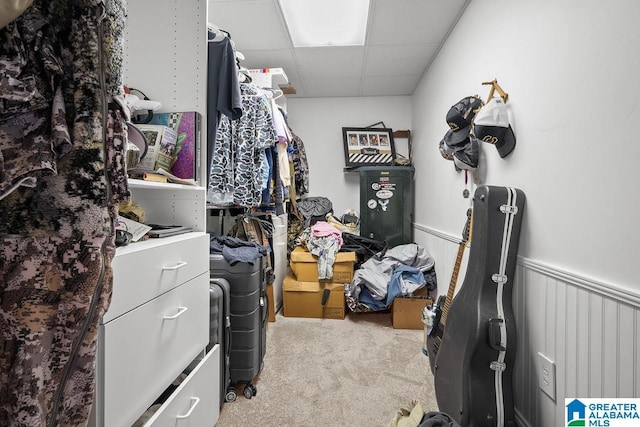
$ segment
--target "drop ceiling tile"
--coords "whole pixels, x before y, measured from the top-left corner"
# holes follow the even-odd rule
[[[425,66],[427,66],[469,0],[373,0],[366,44],[362,47],[293,48],[276,0],[208,0],[209,22],[229,31],[237,49],[246,56],[240,65],[250,68],[284,68],[291,84],[298,92],[294,97],[397,95],[411,94],[415,88]]]
[[[364,55],[364,47],[325,47],[321,48],[300,48],[295,50],[295,57],[299,72],[303,75],[313,77],[355,77],[360,76],[362,70]]]
[[[363,79],[362,88],[360,95],[365,96],[376,96],[399,95],[412,95],[421,77],[420,75],[415,75],[413,76],[385,76],[367,77]]]
[[[329,97],[352,96],[357,96],[359,93],[359,87],[360,81],[359,77],[349,77],[319,78],[305,78],[304,83],[305,92],[308,97]]]
[[[229,32],[238,50],[273,49],[283,49],[292,47],[277,4],[270,0],[222,2],[217,2],[209,0],[208,21],[216,26]]]
[[[364,74],[366,76],[412,75],[418,75],[422,73],[432,57],[437,50],[438,44],[430,44],[420,44],[396,46],[376,46],[367,48],[366,63]]]
[[[374,0],[374,12],[370,23],[367,43],[371,45],[385,45],[423,43],[427,42],[436,43],[442,42],[445,36],[468,0]]]

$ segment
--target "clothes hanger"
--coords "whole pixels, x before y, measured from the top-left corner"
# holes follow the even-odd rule
[[[230,44],[232,48],[237,66],[240,68],[240,61],[246,60],[245,59],[245,55],[241,52],[236,49],[236,47],[235,43],[231,38],[230,33],[229,33],[224,30],[220,30],[224,32],[225,32],[228,38],[229,38]]]
[[[218,27],[210,23],[208,23],[207,28],[208,32],[214,37],[208,39],[209,42],[219,42],[223,40],[224,40],[224,38],[228,36],[228,32],[222,30]]]
[[[486,82],[482,82],[482,85],[491,85],[490,91],[487,100],[488,103],[493,97],[494,93],[496,90],[503,100],[503,101],[506,105],[508,99],[508,95],[500,86],[497,81],[497,79],[494,79],[494,80]]]
[[[283,96],[283,91],[279,89],[270,88],[266,87],[268,88],[261,88],[262,91],[268,92],[268,96],[273,99],[275,100]]]
[[[252,82],[252,78],[249,73],[248,69],[244,67],[238,66],[238,77],[242,83],[250,83]]]

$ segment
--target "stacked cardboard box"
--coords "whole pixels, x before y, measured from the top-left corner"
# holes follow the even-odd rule
[[[343,319],[345,315],[344,283],[350,283],[353,279],[353,273],[356,257],[354,252],[339,252],[333,267],[333,278],[329,280],[319,280],[317,261],[317,257],[300,247],[296,247],[291,253],[290,264],[291,268],[283,282],[283,295],[284,315],[288,317],[303,317],[322,318]]]
[[[392,306],[392,324],[394,329],[424,329],[424,324],[422,321],[422,312],[424,307],[432,303],[431,299],[424,296],[413,295],[415,296],[401,296],[394,299]]]

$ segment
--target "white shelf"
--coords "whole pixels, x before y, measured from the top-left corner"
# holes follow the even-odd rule
[[[204,187],[169,183],[160,183],[131,179],[128,184],[133,198],[133,202],[141,206],[145,211],[146,216],[145,223],[150,224],[177,225],[190,226],[195,231],[204,232],[206,228],[206,192]]]
[[[160,238],[150,238],[146,240],[130,243],[126,246],[118,247],[116,251],[116,257],[125,256],[137,252],[147,250],[166,245],[170,245],[194,238],[198,236],[208,234],[204,232],[191,232],[178,235]]]
[[[143,189],[146,188],[159,190],[166,189],[178,189],[188,191],[200,191],[203,187],[199,186],[195,186],[182,184],[172,183],[163,183],[130,178],[128,181],[129,187],[134,189],[139,188]]]
[[[253,83],[262,88],[268,88],[279,89],[280,85],[288,84],[289,80],[285,72],[282,68],[264,68],[260,69],[250,69],[248,71]]]

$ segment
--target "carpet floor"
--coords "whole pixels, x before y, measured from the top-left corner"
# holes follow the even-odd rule
[[[263,369],[253,383],[257,389],[257,395],[247,400],[242,393],[242,384],[237,387],[238,400],[223,405],[216,427],[259,426],[297,427],[386,426],[395,416],[397,410],[415,400],[420,402],[425,412],[438,410],[428,358],[422,352],[424,334],[422,330],[393,329],[389,312],[376,313],[348,313],[345,320],[293,318],[276,314],[276,322],[268,323],[267,346]]]

